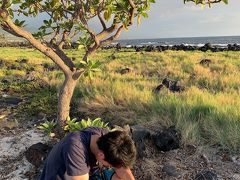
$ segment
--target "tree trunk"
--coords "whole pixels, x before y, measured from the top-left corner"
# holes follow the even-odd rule
[[[66,123],[66,120],[69,115],[70,111],[70,104],[73,93],[76,86],[77,82],[78,79],[73,79],[73,76],[71,75],[65,75],[65,80],[60,90],[58,101],[58,106],[57,123],[57,132],[60,137],[63,137],[64,135],[64,127]]]

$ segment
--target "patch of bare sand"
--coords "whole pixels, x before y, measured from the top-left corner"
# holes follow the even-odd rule
[[[33,130],[28,130],[24,132],[18,133],[14,135],[12,133],[10,136],[2,137],[0,141],[0,179],[3,180],[20,180],[31,179],[33,174],[37,174],[35,167],[28,162],[25,157],[24,154],[27,148],[34,144],[40,142],[44,142],[42,143],[49,141],[48,137],[40,131],[37,129],[31,129]]]

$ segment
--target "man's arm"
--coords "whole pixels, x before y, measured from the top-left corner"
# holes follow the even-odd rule
[[[119,169],[115,169],[115,173],[112,178],[112,180],[135,180],[135,179],[130,169],[131,168],[117,168]]]
[[[67,173],[64,174],[64,179],[67,180],[89,180],[89,174],[88,173],[84,175],[78,176],[71,176],[67,175]]]

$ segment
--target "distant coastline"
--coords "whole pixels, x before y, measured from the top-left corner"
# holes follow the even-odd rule
[[[150,45],[157,46],[173,46],[175,45],[196,46],[200,47],[208,43],[209,43],[215,46],[223,47],[227,47],[228,44],[240,44],[240,35],[238,36],[219,36],[199,37],[184,37],[164,38],[159,38],[139,39],[123,39],[117,40],[112,43],[112,45],[119,43],[123,46],[150,46]],[[0,31],[0,34],[4,34],[6,42],[25,42],[25,40],[21,38],[18,38],[9,34],[3,33],[3,31]],[[0,41],[1,44],[4,41]]]

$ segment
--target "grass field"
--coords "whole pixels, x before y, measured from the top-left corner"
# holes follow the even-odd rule
[[[108,50],[100,50],[89,59],[94,60],[100,60],[102,71],[95,74],[93,79],[85,78],[81,79],[75,91],[72,106],[72,116],[88,116],[92,118],[100,117],[107,121],[119,124],[160,124],[164,126],[175,125],[181,132],[183,145],[190,144],[197,144],[220,145],[231,150],[237,150],[240,146],[240,52],[221,52],[217,53],[207,52],[206,53],[195,51],[191,52],[177,51],[153,52],[136,52],[124,49],[120,51]],[[13,92],[33,98],[28,105],[22,108],[23,111],[29,112],[33,115],[37,114],[40,110],[48,114],[56,114],[57,90],[63,79],[63,74],[59,70],[50,71],[46,71],[41,64],[49,64],[49,66],[54,66],[50,60],[33,49],[0,48],[0,60],[5,61],[5,66],[2,65],[0,71],[0,79],[11,79],[15,83],[7,84],[1,83],[0,89],[7,88]],[[152,92],[162,81],[166,77],[175,80],[179,80],[180,85],[185,87],[185,91],[178,93],[172,93],[166,88],[156,94]],[[32,66],[38,76],[48,82],[50,86],[46,88],[33,88],[33,85],[28,82],[16,81],[16,77],[21,78],[25,77],[27,71],[32,71]],[[82,53],[76,50],[68,50],[67,53],[70,57],[76,57],[75,62],[82,57]],[[199,64],[200,60],[205,58],[213,60],[208,66]],[[7,63],[22,67],[13,69],[6,68]],[[123,68],[129,68],[130,72],[123,74],[120,73]],[[29,63],[25,64],[17,63],[22,59],[27,59]]]

